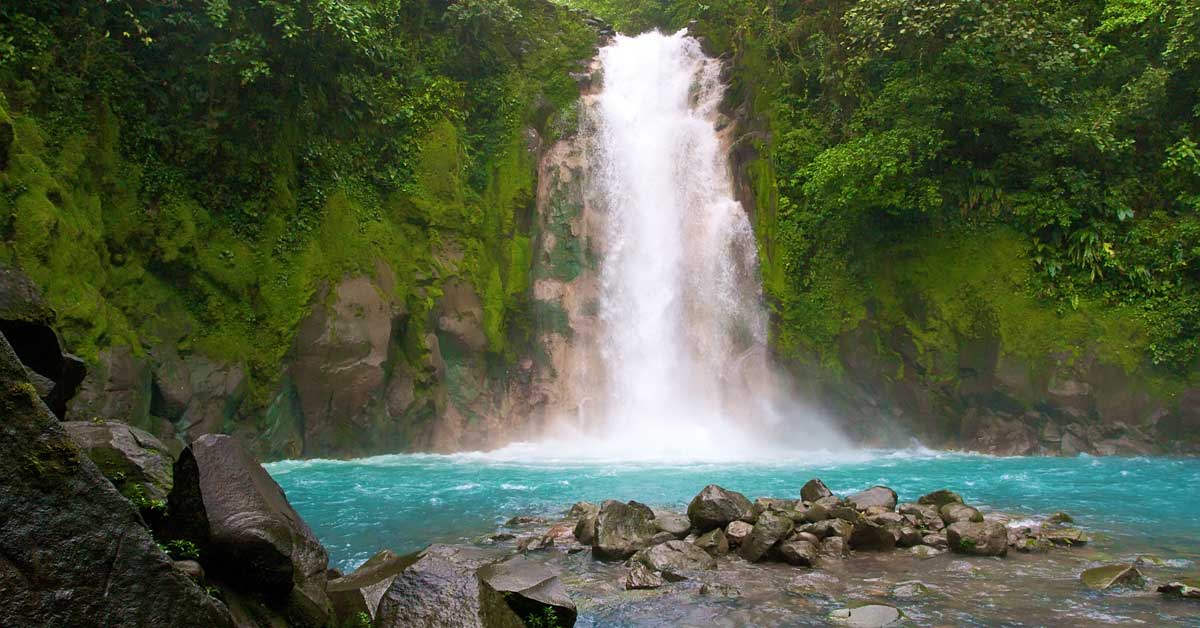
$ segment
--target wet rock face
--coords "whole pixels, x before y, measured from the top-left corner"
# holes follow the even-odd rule
[[[703,532],[716,528],[724,527],[735,521],[753,523],[755,515],[753,504],[741,493],[726,490],[716,485],[708,485],[689,503],[687,515],[693,527]]]
[[[366,277],[353,277],[343,281],[333,289],[334,303],[330,308],[319,300],[308,317],[300,325],[295,344],[295,352],[289,370],[298,392],[305,427],[304,440],[306,452],[335,450],[347,444],[334,441],[338,426],[352,425],[365,433],[371,425],[370,413],[372,404],[384,388],[388,353],[395,313],[389,299],[385,298],[385,289]]]
[[[505,561],[488,565],[478,570],[476,574],[480,582],[484,602],[485,614],[490,610],[488,606],[507,606],[524,624],[533,619],[553,621],[552,625],[573,626],[577,616],[576,606],[571,600],[559,578],[560,571],[544,564],[530,561],[520,556],[516,556]]]
[[[56,315],[44,300],[35,284],[24,273],[0,265],[0,333],[5,336],[21,364],[25,367],[26,375],[50,410],[60,419],[66,416],[67,404],[76,394],[85,376],[86,368],[82,360],[64,351],[62,344],[54,328]]]
[[[647,507],[636,502],[623,503],[613,500],[607,500],[601,505],[596,519],[595,536],[592,542],[593,554],[598,558],[606,560],[623,560],[646,546],[659,530],[655,525],[653,512]]]
[[[132,506],[74,444],[26,378],[25,369],[6,340],[0,337],[0,411],[4,418],[0,427],[0,534],[0,589],[4,595],[0,608],[0,626],[130,626],[233,627],[228,610],[183,573],[174,569],[171,560],[159,550]]]
[[[199,473],[199,483],[210,532],[209,544],[201,558],[210,573],[244,591],[260,593],[283,609],[285,613],[300,625],[323,626],[330,615],[330,603],[325,591],[328,556],[307,525],[288,503],[282,490],[236,439],[222,435],[205,435],[196,440],[191,447]]]
[[[724,532],[720,529],[714,529],[697,537],[694,542],[696,546],[700,548],[710,555],[716,557],[723,556],[729,553],[730,549],[730,543]]]
[[[394,579],[408,566],[414,561],[415,557],[402,557],[389,550],[382,550],[350,574],[328,581],[327,591],[332,603],[338,625],[352,625],[364,613],[374,621],[380,601]]]
[[[958,553],[987,556],[1006,556],[1008,548],[1008,532],[1004,524],[997,522],[986,522],[978,523],[969,521],[953,523],[947,529],[947,541],[951,550]]]
[[[173,484],[173,469],[171,453],[164,444],[145,431],[118,422],[63,422],[62,426],[71,438],[118,488],[122,493],[138,502],[159,502],[165,505]]]

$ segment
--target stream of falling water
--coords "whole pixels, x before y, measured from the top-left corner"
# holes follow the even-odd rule
[[[554,443],[552,453],[629,459],[760,460],[786,441],[790,449],[843,449],[846,442],[810,409],[788,398],[770,365],[754,234],[747,215],[733,194],[727,149],[717,126],[723,90],[720,62],[705,55],[699,42],[682,31],[669,36],[655,31],[633,37],[619,35],[599,53],[602,90],[582,103],[586,160],[586,192],[603,225],[600,270],[598,352],[603,369],[603,390],[588,391],[578,433]]]

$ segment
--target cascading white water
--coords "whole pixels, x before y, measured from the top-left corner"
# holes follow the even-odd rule
[[[597,240],[600,259],[598,299],[600,330],[588,336],[596,346],[577,348],[589,357],[598,354],[604,373],[575,394],[580,409],[560,425],[567,430],[541,443],[512,446],[500,454],[515,457],[599,457],[621,459],[752,460],[785,455],[797,449],[843,449],[846,441],[804,406],[788,398],[776,381],[766,352],[767,320],[761,298],[754,234],[747,215],[733,194],[726,144],[717,128],[722,90],[720,61],[705,56],[698,41],[682,31],[670,36],[655,31],[635,37],[618,36],[599,52],[602,89],[582,102],[586,203],[600,227]]]

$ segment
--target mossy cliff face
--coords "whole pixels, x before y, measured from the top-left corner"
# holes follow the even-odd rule
[[[569,74],[584,67],[599,41],[596,28],[581,15],[538,0],[520,0],[477,15],[420,2],[399,15],[349,2],[303,4],[274,22],[240,21],[240,7],[230,16],[181,13],[169,19],[139,3],[127,17],[72,4],[61,19],[36,7],[12,19],[14,53],[0,67],[0,262],[30,275],[55,310],[66,344],[89,363],[88,377],[67,413],[73,419],[112,418],[147,430],[165,440],[215,433],[237,433],[263,457],[356,455],[407,450],[449,451],[495,446],[519,435],[536,402],[528,393],[532,365],[542,360],[535,319],[555,319],[552,308],[533,297],[535,277],[552,273],[536,252],[543,228],[538,205],[539,163],[551,145],[573,130],[578,87]],[[247,27],[267,39],[259,75],[241,75],[240,98],[229,101],[211,90],[207,107],[150,111],[129,104],[162,95],[163,54],[211,65],[187,68],[173,81],[202,91],[218,89],[225,63],[196,39],[178,37],[192,29],[239,41]],[[43,44],[69,35],[73,27],[97,38],[95,63],[140,68],[87,92],[95,71]],[[129,19],[147,31],[137,41],[103,37],[108,21]],[[336,57],[365,67],[331,67],[314,75],[287,67],[299,54],[319,65]],[[330,43],[326,11],[340,12],[340,28],[358,39]],[[290,54],[274,55],[299,41],[287,32],[291,20],[314,37]],[[325,93],[305,82],[334,81],[346,94]],[[381,25],[412,38],[379,37]],[[270,102],[274,112],[264,117],[257,103]],[[397,67],[374,67],[381,59],[396,61]]]

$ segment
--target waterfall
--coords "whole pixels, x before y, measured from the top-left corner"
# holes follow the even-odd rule
[[[575,392],[576,410],[559,422],[563,432],[533,448],[538,455],[609,457],[627,459],[751,460],[794,449],[843,449],[846,442],[810,409],[785,393],[788,387],[778,380],[767,352],[768,322],[762,300],[755,238],[748,216],[734,196],[726,141],[718,127],[723,89],[720,62],[705,55],[698,41],[683,31],[670,35],[652,32],[633,37],[619,35],[600,51],[597,67],[602,87],[582,100],[581,146],[586,205],[597,232],[590,235],[597,259],[596,314],[585,345],[574,350],[587,355],[587,383]]]

